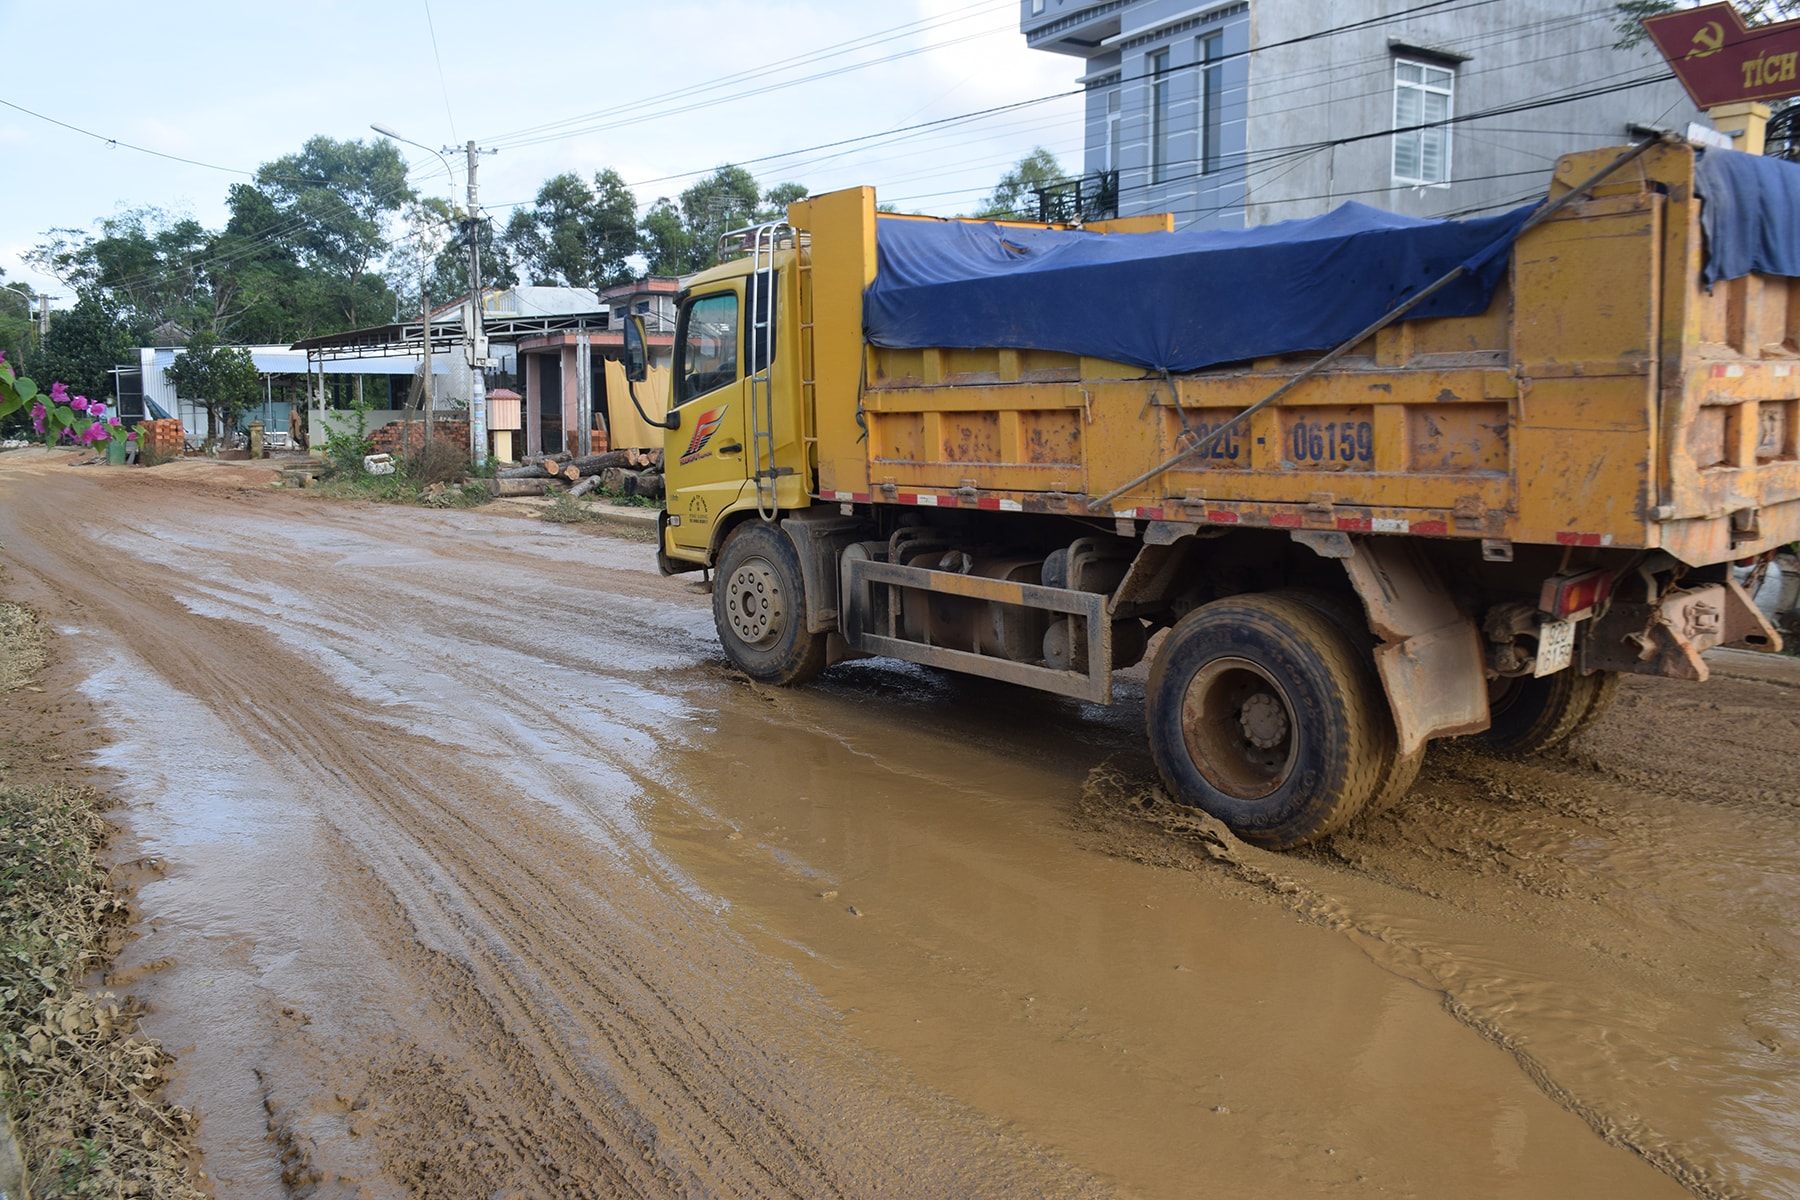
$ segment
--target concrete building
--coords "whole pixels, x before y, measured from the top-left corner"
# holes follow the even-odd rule
[[[672,356],[677,280],[669,277],[650,277],[603,290],[595,297],[596,312],[576,326],[523,337],[516,344],[524,387],[523,427],[519,445],[526,454],[576,450],[580,445],[591,444],[592,433],[603,433],[613,447],[661,445],[660,436],[643,427],[623,390],[623,373],[607,364],[623,362],[624,328],[628,314],[644,316],[652,369],[664,368]],[[590,442],[581,441],[584,419],[590,431]],[[640,403],[655,392],[655,388],[645,386]]]
[[[1081,59],[1086,101],[1083,171],[1087,195],[1116,188],[1118,215],[1173,212],[1177,228],[1234,228],[1323,213],[1348,199],[1417,216],[1458,216],[1497,210],[1543,194],[1554,158],[1570,151],[1627,142],[1633,125],[1679,129],[1702,119],[1652,47],[1619,51],[1613,0],[1503,0],[1499,2],[1384,0],[1021,0],[1021,29],[1031,47]]]

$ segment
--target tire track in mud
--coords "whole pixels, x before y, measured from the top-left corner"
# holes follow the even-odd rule
[[[1800,1100],[1789,1083],[1793,1033],[1767,1031],[1750,1010],[1789,994],[1793,959],[1762,932],[1738,933],[1737,925],[1782,928],[1794,892],[1718,893],[1711,885],[1741,863],[1794,874],[1797,822],[1790,792],[1722,787],[1684,796],[1678,782],[1620,761],[1612,747],[1641,738],[1627,707],[1564,755],[1508,764],[1453,745],[1436,748],[1414,796],[1393,813],[1361,823],[1302,854],[1272,855],[1240,842],[1211,817],[1171,805],[1157,784],[1107,767],[1091,774],[1075,818],[1101,850],[1154,865],[1228,879],[1301,918],[1343,934],[1380,965],[1442,996],[1446,1012],[1507,1053],[1542,1092],[1613,1144],[1630,1150],[1696,1194],[1721,1199],[1800,1194],[1800,1173],[1780,1117],[1766,1118],[1746,1146],[1728,1111],[1759,1077],[1777,1111]],[[1608,1078],[1608,1069],[1652,1079],[1664,1060],[1684,1065],[1664,1086],[1693,1089],[1692,1110],[1647,1101],[1645,1092]],[[1725,796],[1743,846],[1699,840],[1682,817]],[[1734,775],[1741,781],[1794,777],[1796,755],[1786,749]],[[1443,908],[1443,920],[1397,920],[1392,888]],[[1584,1058],[1574,1039],[1576,1019],[1587,1023],[1606,1048]],[[1611,782],[1659,779],[1668,795],[1615,793]],[[1752,998],[1741,1005],[1682,1007],[1707,991]],[[1732,777],[1717,760],[1688,769],[1707,778]],[[1671,901],[1658,887],[1686,899],[1709,895],[1713,903],[1696,908]],[[1613,878],[1607,860],[1622,860],[1636,874]],[[1781,846],[1770,869],[1759,846]],[[1693,950],[1722,941],[1710,958]],[[1738,1018],[1760,1045],[1747,1046]],[[1644,813],[1653,799],[1669,810]]]
[[[391,1183],[432,1196],[488,1195],[508,1187],[546,1196],[568,1188],[634,1195],[924,1195],[1093,1194],[1093,1185],[990,1126],[914,1090],[885,1086],[880,1068],[831,1040],[829,1015],[796,995],[794,981],[686,918],[669,899],[668,871],[616,836],[601,855],[591,841],[555,830],[555,813],[461,767],[458,746],[395,734],[395,712],[368,699],[345,695],[336,681],[242,618],[230,626],[182,601],[196,558],[217,560],[200,573],[212,580],[233,556],[207,547],[177,547],[158,564],[129,564],[71,534],[50,551],[27,545],[20,563],[84,627],[155,629],[159,636],[139,647],[147,666],[178,692],[202,699],[225,728],[296,786],[313,788],[339,870],[327,891],[383,949],[385,973],[418,982],[418,997],[376,996],[395,1011],[386,1027],[338,1031],[368,1041],[358,1065],[302,1012],[279,1039],[286,1054],[259,1067],[270,1121],[294,1195],[345,1182],[334,1130],[374,1140]],[[372,634],[395,591],[374,587],[339,619]],[[59,514],[43,507],[11,518],[57,526]],[[272,578],[308,570],[306,562],[270,569]],[[654,788],[641,773],[620,790]],[[322,1083],[329,1100],[305,1100]]]

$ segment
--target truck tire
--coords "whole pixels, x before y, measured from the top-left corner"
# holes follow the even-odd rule
[[[807,604],[800,561],[792,541],[776,526],[751,520],[730,533],[717,564],[713,596],[714,619],[721,642],[730,660],[754,680],[783,686],[804,683],[817,676],[827,664],[827,635],[807,630]]]
[[[1246,842],[1283,850],[1328,835],[1355,817],[1376,790],[1382,764],[1375,716],[1379,714],[1355,645],[1330,618],[1292,595],[1237,596],[1200,607],[1173,626],[1153,665],[1147,692],[1147,720],[1151,752],[1175,800],[1215,815]]]
[[[1524,676],[1489,681],[1490,729],[1468,736],[1468,741],[1493,755],[1506,758],[1525,758],[1559,745],[1604,715],[1617,695],[1620,680],[1615,672],[1596,672],[1586,676],[1568,668],[1543,678]]]
[[[1426,754],[1424,745],[1409,755],[1400,754],[1399,737],[1374,660],[1373,649],[1374,635],[1369,631],[1360,602],[1353,596],[1321,589],[1297,588],[1281,590],[1274,595],[1290,595],[1331,619],[1356,651],[1356,658],[1365,671],[1365,683],[1370,699],[1370,722],[1374,727],[1379,762],[1374,789],[1361,814],[1369,818],[1391,809],[1408,795],[1419,774]]]

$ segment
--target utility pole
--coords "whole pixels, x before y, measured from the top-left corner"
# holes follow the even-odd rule
[[[423,446],[431,446],[433,437],[433,411],[435,407],[435,396],[432,372],[432,352],[431,319],[428,291],[429,254],[425,248],[425,240],[421,232],[420,242],[421,258],[421,321],[423,388],[423,400],[425,413]],[[405,432],[410,433],[410,426]]]
[[[480,212],[478,205],[477,171],[480,154],[497,151],[480,149],[472,139],[466,143],[467,179],[467,214],[466,229],[468,241],[469,295],[466,326],[468,359],[471,382],[470,417],[471,461],[479,468],[486,463],[485,369],[491,364],[483,324],[483,299],[481,286],[479,244]]]

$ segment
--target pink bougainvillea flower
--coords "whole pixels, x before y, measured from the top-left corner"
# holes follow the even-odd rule
[[[138,437],[138,432],[135,428],[128,431],[126,435],[126,441],[135,441]]]
[[[88,402],[84,396],[76,395],[69,403],[71,408],[78,412],[85,412],[88,407]]]
[[[60,382],[56,382],[52,384],[51,395],[52,402],[58,404],[64,404],[68,403],[67,389],[66,385]]]

